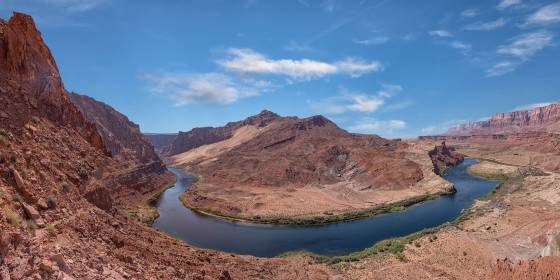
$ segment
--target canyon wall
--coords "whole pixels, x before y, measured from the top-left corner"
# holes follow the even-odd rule
[[[547,106],[534,108],[535,109],[517,111],[497,114],[485,121],[474,122],[466,123],[450,129],[444,134],[448,135],[461,135],[484,134],[500,134],[516,132],[539,131],[553,131],[560,132],[560,103],[555,103]]]

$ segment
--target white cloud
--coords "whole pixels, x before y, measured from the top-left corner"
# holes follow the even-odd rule
[[[341,87],[339,95],[330,97],[318,102],[310,102],[313,109],[322,112],[332,114],[341,114],[349,111],[353,112],[370,113],[377,111],[385,104],[386,99],[390,98],[396,94],[402,91],[402,87],[398,85],[392,85],[386,84],[374,94],[370,94],[362,92],[351,92]]]
[[[348,128],[350,132],[370,134],[370,133],[393,134],[395,130],[398,130],[406,128],[406,122],[401,120],[379,120],[371,118],[363,118],[353,125]]]
[[[448,31],[444,30],[434,30],[429,32],[429,35],[436,37],[450,37],[454,36]]]
[[[427,135],[431,135],[444,133],[445,132],[449,129],[456,126],[461,124],[467,122],[466,120],[450,120],[448,121],[447,121],[430,126],[422,128],[421,130],[422,134]]]
[[[552,104],[556,102],[541,102],[539,103],[529,104],[527,105],[519,106],[513,109],[513,111],[518,111],[529,110],[540,107],[544,107]]]
[[[490,69],[487,70],[486,77],[491,77],[500,76],[508,73],[513,71],[517,68],[516,64],[510,61],[503,61],[493,65]]]
[[[560,3],[556,3],[554,4],[546,5],[538,10],[534,13],[529,16],[527,20],[527,24],[548,24],[558,22],[560,22]]]
[[[61,7],[69,11],[74,12],[82,12],[90,10],[95,8],[110,0],[41,0],[41,1],[52,5]]]
[[[473,45],[469,44],[459,41],[455,41],[451,42],[450,46],[453,48],[466,51],[467,50],[469,50],[473,47],[471,46]]]
[[[496,51],[497,53],[505,56],[509,56],[508,60],[498,62],[487,70],[486,77],[500,76],[513,71],[528,60],[529,58],[545,48],[553,44],[553,34],[545,30],[540,30],[519,35],[508,40],[509,44],[498,46]]]
[[[501,10],[511,7],[521,4],[522,1],[520,0],[500,0],[502,1],[498,4],[497,8]]]
[[[381,71],[383,68],[381,63],[376,61],[369,62],[356,58],[350,58],[332,63],[323,62],[309,59],[301,59],[297,60],[289,59],[271,59],[262,54],[249,49],[240,49],[232,48],[226,52],[231,56],[224,60],[218,60],[217,63],[229,71],[246,74],[271,74],[282,75],[297,79],[310,79],[323,77],[327,75],[338,74],[346,74],[352,77],[358,77],[367,73]]]
[[[498,46],[497,51],[498,54],[509,55],[523,59],[526,59],[535,54],[539,51],[552,44],[553,36],[550,32],[543,30],[527,33],[515,37],[509,40],[511,44]]]
[[[494,21],[484,22],[476,22],[468,25],[464,28],[465,30],[476,31],[485,31],[494,30],[502,27],[506,25],[507,21],[503,17],[498,19]]]
[[[227,104],[232,103],[241,98],[258,95],[260,91],[266,91],[270,84],[266,82],[258,80],[234,80],[228,76],[220,73],[191,74],[183,73],[166,73],[162,74],[149,74],[142,77],[149,85],[149,90],[154,93],[167,96],[173,100],[176,106],[192,104]]]
[[[368,46],[376,45],[380,45],[388,42],[389,40],[389,38],[384,36],[379,36],[381,37],[374,37],[360,40],[358,39],[354,39],[353,42],[357,44]]]
[[[476,17],[479,13],[477,9],[468,9],[461,12],[461,17],[465,18],[469,18]]]

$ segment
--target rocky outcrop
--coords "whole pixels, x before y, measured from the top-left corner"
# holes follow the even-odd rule
[[[141,134],[139,126],[131,121],[125,116],[106,104],[87,96],[74,93],[69,93],[70,99],[76,104],[86,117],[90,121],[95,124],[112,155],[117,158],[124,160],[131,160],[140,163],[149,163],[155,161],[159,161],[159,158],[155,152],[153,147]]]
[[[439,145],[435,146],[435,148],[428,153],[430,157],[434,166],[434,172],[439,175],[442,175],[447,168],[459,165],[464,160],[464,156],[456,151],[451,147],[447,147],[445,141]]]
[[[180,166],[187,169],[200,177],[196,185],[189,188],[183,201],[194,208],[211,209],[227,215],[244,215],[249,207],[242,197],[260,196],[265,201],[254,207],[265,209],[272,203],[285,203],[280,198],[273,202],[271,197],[278,196],[286,198],[286,204],[295,203],[294,190],[300,190],[311,196],[313,191],[319,197],[311,198],[310,204],[332,201],[342,204],[348,195],[352,199],[359,197],[369,201],[364,194],[375,196],[385,191],[402,191],[407,190],[423,179],[423,172],[419,165],[405,157],[406,143],[400,141],[388,140],[375,135],[358,135],[347,132],[323,116],[314,116],[302,119],[295,117],[282,117],[264,111],[274,117],[265,122],[248,122],[257,125],[267,124],[259,129],[252,125],[252,130],[239,128],[235,134],[240,140],[233,145],[219,153],[211,153],[210,150],[221,150],[217,147],[228,140],[209,145],[204,150],[196,149],[173,157]],[[293,205],[292,209],[276,210],[278,215],[286,215],[289,211],[306,207],[301,205]],[[301,212],[320,211],[318,206],[314,209],[306,209]],[[242,132],[252,137],[243,138]],[[177,158],[190,159],[182,161]]]
[[[500,260],[494,265],[486,277],[487,280],[511,280],[534,279],[560,279],[560,257],[556,256],[552,257],[546,257],[535,259],[519,261],[515,263],[508,259]]]
[[[36,28],[31,17],[20,13],[14,13],[13,17],[7,22],[0,19],[0,105],[3,111],[0,127],[21,127],[34,117],[43,117],[57,124],[70,126],[78,130],[81,136],[98,149],[105,150],[104,142],[93,124],[86,120],[75,105],[71,102],[65,90],[57,67],[51,53],[43,41],[40,33]]]
[[[449,129],[445,134],[449,135],[498,134],[533,131],[553,131],[560,132],[560,103],[555,103],[550,105],[533,109],[503,113],[498,113],[491,118],[485,121],[474,122],[466,123],[454,128]]]
[[[247,118],[247,119],[237,122],[231,122],[222,127],[209,127],[195,128],[187,132],[180,132],[173,140],[171,144],[164,148],[162,148],[162,154],[166,156],[170,156],[188,151],[201,146],[218,142],[231,138],[235,130],[240,127],[249,125],[259,127],[263,127],[280,117],[276,114],[267,110],[263,110],[261,113]]]

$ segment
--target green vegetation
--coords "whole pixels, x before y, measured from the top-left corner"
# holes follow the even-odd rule
[[[148,199],[144,205],[140,206],[135,209],[128,211],[129,215],[134,219],[146,225],[151,226],[153,223],[160,215],[156,206],[156,203],[162,193],[168,189],[174,186],[175,182],[171,183],[173,184],[166,185],[166,187],[160,191],[154,194]]]
[[[26,228],[29,235],[32,236],[34,235],[37,228],[37,227],[36,223],[32,220],[26,220]]]
[[[424,236],[434,234],[439,230],[439,227],[430,229],[426,229],[406,236],[383,240],[378,242],[372,246],[361,251],[355,252],[347,255],[330,257],[316,254],[304,251],[294,252],[288,252],[281,255],[278,257],[284,257],[296,254],[308,256],[318,262],[332,265],[333,264],[358,261],[371,256],[382,254],[393,254],[399,261],[407,261],[404,252],[407,244],[413,244],[417,247],[421,247],[420,243],[415,241]],[[434,241],[435,241],[434,237],[429,238]]]
[[[411,198],[401,201],[363,210],[350,211],[336,214],[330,212],[322,216],[298,217],[263,217],[259,216],[249,217],[243,217],[228,215],[211,209],[195,208],[191,207],[183,198],[182,195],[180,198],[184,205],[192,210],[204,215],[213,216],[224,219],[234,221],[242,221],[267,224],[301,226],[312,226],[336,223],[362,219],[390,212],[400,212],[413,205],[438,198],[444,195],[450,195],[450,193],[444,192],[438,192],[438,193],[419,196]]]
[[[56,231],[56,225],[54,224],[50,223],[46,225],[46,230],[51,233],[55,233]]]

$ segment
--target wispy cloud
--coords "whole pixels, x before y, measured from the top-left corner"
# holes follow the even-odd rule
[[[363,118],[348,128],[350,132],[359,133],[370,134],[372,133],[389,135],[393,134],[396,130],[400,130],[406,128],[406,122],[402,120],[380,120],[372,118]]]
[[[371,113],[380,109],[385,103],[387,99],[402,91],[402,87],[398,85],[385,84],[374,94],[370,94],[363,92],[353,92],[343,88],[340,89],[340,95],[330,97],[320,101],[311,101],[310,103],[312,108],[317,111],[330,114],[340,114],[351,111],[352,112]]]
[[[444,30],[433,30],[429,32],[429,35],[436,37],[450,37],[454,36],[448,31]]]
[[[298,43],[298,42],[291,40],[288,44],[284,46],[284,49],[289,51],[298,52],[313,52],[314,50],[313,48],[308,45]]]
[[[464,27],[465,30],[476,31],[485,31],[494,30],[502,27],[506,25],[507,21],[507,20],[503,18],[498,19],[494,21],[482,22],[476,22],[468,25]]]
[[[501,0],[497,7],[497,9],[502,10],[511,7],[516,6],[522,3],[522,1],[520,0]]]
[[[235,80],[228,76],[220,73],[191,74],[187,73],[165,73],[161,74],[148,74],[140,77],[148,83],[148,89],[155,94],[164,95],[168,97],[174,101],[176,106],[192,104],[227,104],[232,103],[241,98],[258,95],[262,91],[266,91],[270,85],[268,82],[257,80]]]
[[[508,73],[513,71],[517,68],[517,64],[514,63],[510,61],[502,61],[495,64],[490,68],[486,71],[486,77],[491,77],[500,76]]]
[[[518,111],[529,110],[534,109],[540,107],[544,107],[552,104],[557,102],[538,102],[540,103],[536,103],[519,106],[513,109],[513,111]]]
[[[449,45],[453,48],[458,49],[463,51],[467,51],[471,49],[472,49],[472,45],[470,44],[465,43],[460,41],[454,41]]]
[[[545,30],[541,30],[537,31],[523,34],[510,39],[510,44],[498,46],[497,51],[498,54],[509,55],[523,59],[526,59],[535,54],[539,51],[552,44],[553,34]]]
[[[91,10],[98,7],[103,4],[108,2],[111,0],[41,0],[42,2],[63,8],[71,12],[83,12]]]
[[[460,14],[462,18],[469,18],[476,17],[479,13],[477,9],[468,9],[463,11],[462,10],[461,14]]]
[[[354,77],[358,77],[367,73],[380,71],[384,68],[381,63],[377,61],[367,61],[357,58],[349,58],[331,63],[308,59],[301,59],[297,60],[291,59],[272,59],[250,49],[242,49],[232,48],[227,50],[229,58],[217,61],[218,64],[230,71],[245,74],[271,74],[287,76],[291,78],[308,80],[334,74],[345,74]]]
[[[336,0],[323,0],[321,4],[321,6],[326,12],[331,13],[335,10],[336,4]]]
[[[508,58],[496,63],[486,71],[486,77],[491,77],[500,76],[512,72],[534,55],[545,48],[552,45],[554,36],[553,34],[545,30],[540,30],[531,32],[519,35],[508,40],[508,44],[498,46],[496,52],[498,54],[509,57]]]
[[[373,37],[365,39],[353,39],[352,41],[357,44],[368,46],[385,44],[386,43],[390,40],[389,37],[383,36],[379,36],[377,37]]]
[[[444,133],[451,128],[461,124],[467,122],[466,120],[449,120],[444,122],[425,127],[421,129],[422,134],[427,135],[431,135]]]
[[[527,24],[542,24],[542,25],[560,22],[560,3],[553,4],[547,5],[539,9],[528,17]]]

